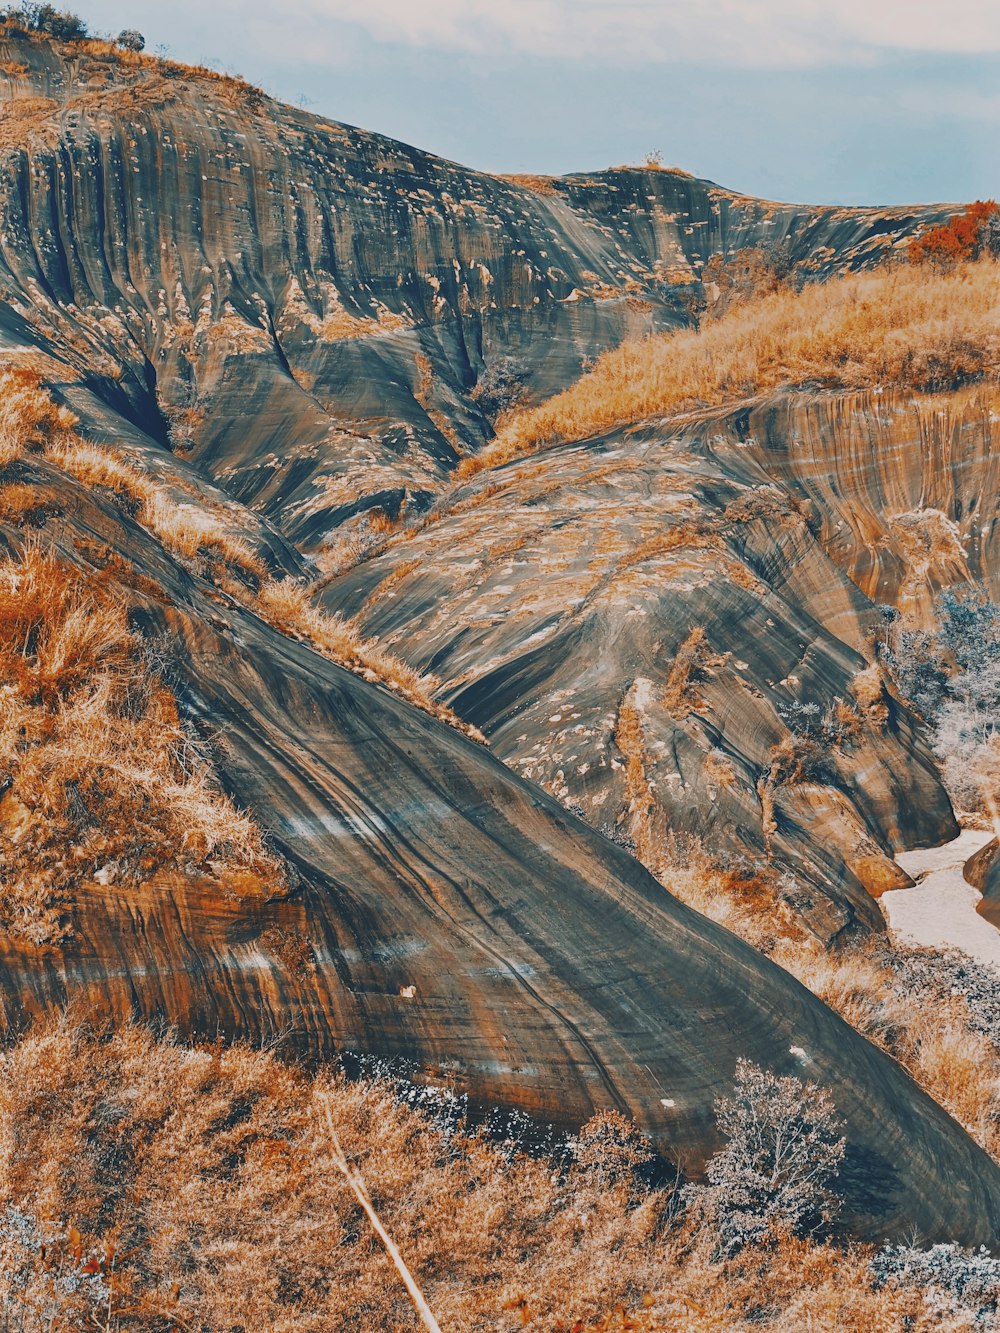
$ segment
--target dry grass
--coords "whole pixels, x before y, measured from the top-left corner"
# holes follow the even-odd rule
[[[0,468],[6,467],[32,448],[38,448],[60,440],[74,429],[77,419],[67,409],[57,406],[43,388],[40,374],[32,368],[8,364],[0,368]]]
[[[132,1028],[100,1039],[65,1019],[27,1034],[0,1056],[0,1302],[24,1333],[92,1327],[120,1330],[255,1329],[282,1332],[413,1333],[422,1326],[399,1277],[337,1166],[338,1151],[360,1181],[439,1322],[448,1333],[524,1329],[547,1333],[677,1330],[704,1333],[752,1328],[793,1333],[809,1328],[858,1333],[924,1332],[967,1327],[926,1309],[921,1291],[872,1287],[868,1250],[789,1239],[726,1263],[712,1259],[714,1237],[691,1218],[672,1219],[670,1192],[643,1187],[631,1170],[632,1155],[604,1131],[629,1132],[614,1115],[597,1121],[565,1173],[467,1132],[446,1133],[425,1116],[400,1105],[390,1085],[322,1075],[308,1078],[268,1055],[241,1048],[188,1049]]]
[[[699,522],[690,520],[677,523],[647,539],[621,557],[616,567],[619,572],[678,550],[687,549],[720,549],[723,543],[719,534],[707,532]]]
[[[503,175],[499,178],[519,187],[535,193],[547,195],[554,195],[558,193],[556,182],[558,178],[527,173]]]
[[[161,57],[149,52],[137,52],[124,49],[115,42],[96,36],[64,43],[50,38],[44,34],[26,30],[11,19],[0,31],[0,35],[13,36],[23,42],[52,45],[71,59],[82,54],[93,59],[84,65],[83,73],[93,73],[100,69],[116,72],[122,82],[132,82],[143,75],[170,79],[191,78],[211,84],[221,99],[235,108],[257,110],[266,99],[261,89],[234,74],[219,72],[203,65],[191,65]]]
[[[78,480],[89,486],[103,486],[134,503],[136,521],[156,535],[171,553],[188,562],[203,556],[215,557],[256,580],[266,576],[266,567],[246,540],[234,533],[221,514],[207,505],[178,502],[166,487],[155,481],[122,455],[68,436],[46,449],[46,456]]]
[[[326,613],[316,606],[307,587],[294,579],[269,580],[263,583],[252,606],[263,618],[283,632],[304,639],[329,659],[370,681],[384,686],[437,719],[462,731],[473,739],[485,744],[485,737],[475,728],[464,722],[448,707],[434,700],[433,692],[439,684],[435,678],[421,675],[399,658],[381,646],[376,639],[363,637],[355,621]]]
[[[177,502],[165,489],[159,489],[143,506],[139,516],[141,522],[155,533],[173,553],[190,561],[202,555],[217,556],[227,565],[235,567],[255,579],[263,579],[267,572],[265,564],[245,539],[233,533],[231,526],[217,513],[203,505]]]
[[[695,626],[690,632],[677,651],[663,691],[662,701],[667,712],[676,721],[683,721],[689,714],[703,711],[708,706],[697,695],[695,685],[706,680],[729,660],[729,654],[716,654],[710,648],[703,628]]]
[[[724,926],[764,953],[771,955],[780,944],[820,951],[802,926],[795,912],[782,896],[779,876],[770,865],[736,865],[724,867],[708,853],[697,838],[672,834],[661,844],[653,872],[665,888],[697,911]]]
[[[907,955],[882,939],[835,952],[826,950],[803,930],[783,892],[782,882],[771,868],[724,869],[694,840],[673,840],[656,867],[657,877],[674,895],[767,954],[846,1020],[850,1025],[900,1063],[937,1103],[949,1111],[987,1152],[1000,1161],[1000,1050],[976,1026],[966,1000],[960,994],[943,991],[917,1001],[905,967],[898,964]]]
[[[223,589],[282,631],[304,638],[332,660],[372,682],[382,684],[442,721],[485,744],[483,734],[431,697],[438,681],[420,675],[373,639],[364,637],[355,624],[317,609],[304,586],[289,578],[279,582],[269,577],[266,565],[247,540],[236,532],[219,506],[179,502],[166,486],[152,478],[123,454],[82,441],[72,430],[76,419],[53,404],[35,371],[7,370],[0,373],[0,441],[8,440],[9,462],[31,449],[44,450],[46,457],[85,485],[105,487],[127,504],[137,521],[155,535],[176,558],[223,585]],[[383,511],[376,511],[371,524],[378,540],[395,525]],[[23,497],[13,497],[23,517]],[[2,397],[5,379],[8,383],[8,396]]]
[[[0,484],[0,523],[8,523],[18,527],[32,521],[34,517],[46,512],[46,506],[35,487],[19,483]]]
[[[129,627],[125,591],[104,575],[88,575],[59,561],[36,542],[28,542],[19,555],[0,562],[0,862],[5,868],[0,895],[0,927],[38,945],[58,941],[69,931],[65,911],[75,889],[87,879],[132,886],[165,869],[206,874],[254,871],[281,882],[279,866],[263,846],[258,828],[221,791],[207,760],[197,752],[181,723],[172,693],[142,661],[142,643]]]
[[[627,691],[619,707],[614,735],[615,744],[625,760],[625,799],[628,830],[634,842],[638,859],[648,866],[652,863],[654,844],[652,818],[656,802],[647,774],[647,760],[644,729],[638,703],[638,687],[634,682]]]
[[[458,475],[469,475],[555,442],[588,438],[627,423],[726,404],[785,386],[806,384],[852,388],[889,384],[938,389],[1000,371],[1000,265],[987,259],[945,272],[923,266],[901,266],[810,285],[798,293],[784,289],[743,303],[698,330],[684,330],[630,343],[602,356],[589,373],[567,390],[535,408],[505,420],[494,443],[461,465]]]
[[[960,996],[939,996],[935,1004],[915,1003],[912,990],[889,964],[891,948],[885,943],[840,954],[827,954],[818,949],[780,945],[772,956],[855,1028],[901,1063],[934,1100],[951,1113],[987,1152],[1000,1161],[1000,1053],[986,1036],[974,1029],[966,1001]]]

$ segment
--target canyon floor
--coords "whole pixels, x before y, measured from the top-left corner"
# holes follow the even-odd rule
[[[896,859],[915,882],[914,888],[890,891],[882,899],[891,932],[906,942],[932,948],[956,948],[990,966],[1000,966],[1000,933],[976,911],[983,895],[962,875],[966,862],[993,839],[992,832],[965,828],[958,838],[937,848],[904,853]]]

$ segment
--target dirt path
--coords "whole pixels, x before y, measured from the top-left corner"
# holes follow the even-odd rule
[[[964,862],[994,837],[992,832],[966,829],[952,842],[934,848],[899,854],[896,861],[917,883],[914,888],[887,892],[880,899],[893,935],[902,942],[937,947],[955,947],[983,962],[1000,966],[1000,932],[976,913],[981,894],[964,880],[962,873]]]

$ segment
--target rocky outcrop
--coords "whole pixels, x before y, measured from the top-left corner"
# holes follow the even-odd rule
[[[1000,840],[994,838],[967,861],[963,869],[964,878],[983,895],[976,907],[977,912],[996,927],[1000,928]]]
[[[244,85],[145,58],[131,60],[85,47],[58,47],[6,29],[0,37],[0,85],[7,95],[0,127],[0,279],[9,344],[38,346],[87,378],[107,405],[164,442],[169,436],[238,497],[260,509],[303,549],[317,549],[341,524],[368,509],[419,511],[440,490],[458,459],[488,438],[491,425],[468,393],[497,356],[512,354],[523,360],[529,397],[553,393],[579,374],[582,362],[623,339],[676,324],[708,257],[780,240],[803,271],[818,275],[872,262],[941,210],[806,208],[751,199],[674,171],[627,169],[525,182],[480,174],[399,143],[274,103]]]
[[[509,464],[454,492],[426,526],[327,586],[327,605],[353,614],[412,661],[442,677],[441,695],[489,736],[495,754],[581,811],[593,825],[631,836],[646,864],[658,870],[678,832],[700,836],[715,852],[766,860],[795,876],[794,907],[816,935],[828,940],[853,927],[881,928],[876,896],[902,881],[890,857],[904,847],[955,836],[952,812],[916,723],[881,677],[871,649],[878,618],[872,598],[890,600],[898,590],[873,578],[860,589],[862,553],[847,543],[858,527],[889,563],[893,505],[851,473],[851,431],[807,433],[816,420],[842,422],[852,410],[863,434],[864,401],[832,397],[817,404],[804,396],[674,425],[656,423]],[[911,509],[926,466],[919,450],[895,449],[897,504]],[[981,479],[968,467],[961,475],[973,494]]]
[[[1000,536],[995,499],[1000,492],[1000,457],[995,446],[999,398],[995,384],[976,384],[953,392],[917,395],[890,389],[849,394],[789,394],[752,409],[740,429],[723,437],[719,446],[728,461],[748,455],[767,477],[802,505],[825,552],[872,601],[894,605],[911,624],[931,626],[933,598],[942,588],[973,582],[983,584],[994,598],[1000,596]]]

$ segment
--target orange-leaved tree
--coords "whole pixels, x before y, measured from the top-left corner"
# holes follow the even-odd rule
[[[909,243],[908,256],[911,262],[929,262],[947,264],[976,258],[993,247],[990,243],[1000,217],[1000,208],[994,200],[979,201],[970,204],[960,213],[954,215],[946,222],[929,230]]]

